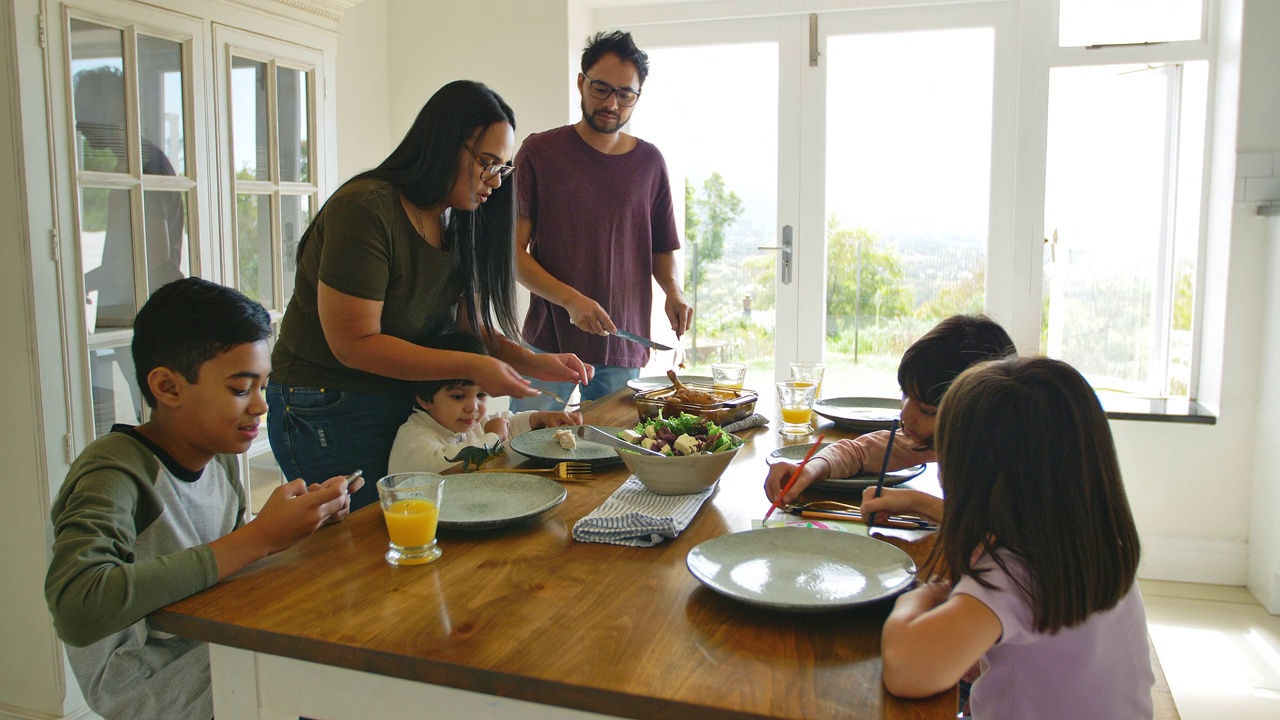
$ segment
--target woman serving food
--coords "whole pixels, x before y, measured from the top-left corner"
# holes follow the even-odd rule
[[[491,395],[536,396],[525,376],[556,382],[588,382],[593,370],[571,353],[535,354],[503,336],[517,330],[514,307],[514,204],[511,189],[501,181],[512,172],[515,119],[511,107],[481,82],[457,81],[444,86],[428,100],[399,146],[378,166],[347,181],[326,202],[304,234],[298,248],[295,285],[272,356],[273,376],[267,390],[269,435],[273,453],[286,478],[322,479],[361,468],[372,479],[385,475],[393,439],[413,408],[412,381],[468,377]],[[426,339],[453,328],[475,333],[486,343],[490,356],[426,348]],[[377,501],[373,482],[352,497],[352,509]]]

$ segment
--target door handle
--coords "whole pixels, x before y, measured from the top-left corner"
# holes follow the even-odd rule
[[[790,284],[792,272],[793,234],[793,227],[786,224],[783,228],[781,246],[757,246],[757,250],[768,250],[781,251],[781,260],[782,264],[781,279],[782,284]]]

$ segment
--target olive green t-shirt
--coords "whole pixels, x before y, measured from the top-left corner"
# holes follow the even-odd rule
[[[318,280],[346,295],[383,302],[381,333],[424,345],[430,336],[454,327],[463,284],[456,267],[457,244],[447,237],[444,251],[433,247],[418,234],[401,203],[398,190],[387,182],[371,179],[349,181],[331,196],[304,237],[305,246],[296,271],[295,289],[282,320],[279,338],[272,353],[273,379],[282,384],[366,393],[407,392],[409,383],[343,366],[335,357],[324,337],[317,309]]]

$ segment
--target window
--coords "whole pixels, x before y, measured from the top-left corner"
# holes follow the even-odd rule
[[[1100,15],[1088,29],[1094,36],[1070,35],[1077,43],[1095,43],[1121,39],[1158,43],[1106,48],[1063,48],[1050,67],[1045,185],[1044,315],[1040,350],[1074,364],[1097,388],[1145,396],[1189,396],[1193,388],[1191,371],[1194,279],[1199,252],[1208,95],[1209,60],[1206,45],[1200,41],[1200,2],[1172,2],[1188,21],[1180,25],[1156,21],[1177,13],[1155,12],[1148,3],[1129,2],[1129,12]],[[1062,0],[1063,38],[1066,43],[1068,14],[1083,12],[1090,2]],[[1140,4],[1153,21],[1144,26],[1134,20]],[[1146,27],[1146,36],[1129,34],[1133,27]],[[1173,43],[1190,34],[1194,41]]]

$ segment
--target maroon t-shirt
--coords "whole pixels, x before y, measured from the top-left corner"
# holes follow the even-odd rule
[[[523,144],[514,162],[519,214],[532,222],[530,254],[549,274],[600,303],[618,328],[649,337],[653,295],[652,287],[653,253],[672,252],[680,248],[665,161],[656,147],[640,139],[632,151],[619,155],[602,154],[589,146],[571,125],[531,135]],[[640,368],[648,361],[649,349],[627,340],[584,333],[571,325],[566,310],[533,293],[523,329],[525,341],[546,352],[572,352],[588,363]]]

